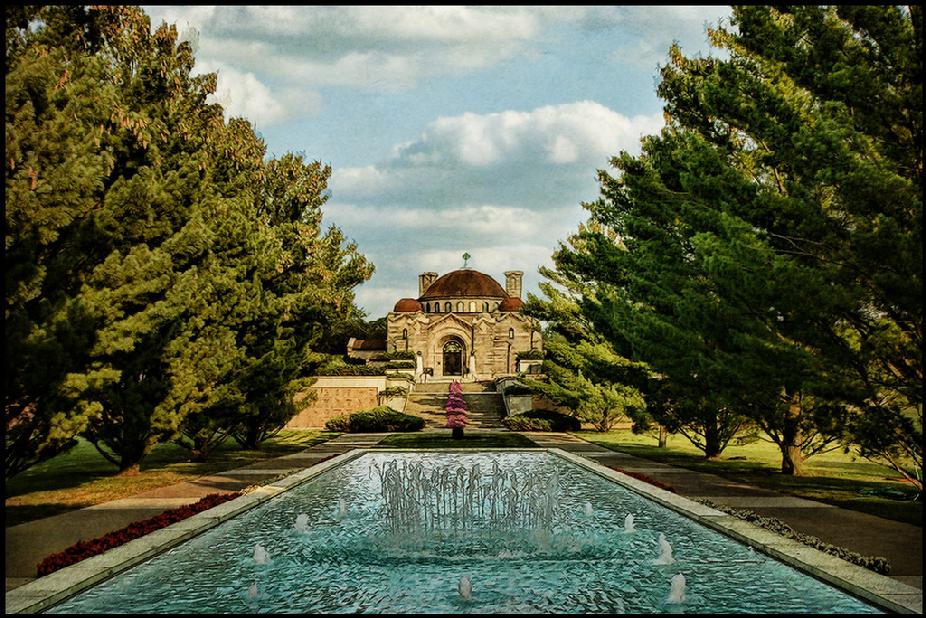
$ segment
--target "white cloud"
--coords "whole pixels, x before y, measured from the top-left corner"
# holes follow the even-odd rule
[[[627,117],[595,102],[583,101],[576,103],[541,107],[529,112],[509,111],[487,114],[467,113],[459,116],[439,118],[428,125],[419,138],[396,147],[389,159],[373,166],[335,170],[330,185],[337,200],[355,203],[402,204],[408,202],[437,209],[488,203],[511,205],[526,203],[533,209],[555,208],[589,197],[578,192],[595,188],[594,170],[606,167],[609,159],[623,150],[638,152],[640,137],[658,131],[663,122],[661,114]]]
[[[407,234],[411,236],[434,233],[444,236],[448,231],[465,238],[479,238],[481,242],[501,244],[512,238],[529,238],[548,234],[552,228],[561,229],[553,222],[574,214],[576,203],[558,209],[542,211],[523,207],[498,205],[458,206],[451,209],[438,210],[412,207],[362,206],[334,202],[326,208],[326,213],[336,224],[354,232],[368,231],[374,234],[382,230],[384,225],[388,226],[391,235]],[[574,228],[578,220],[560,231],[566,232]]]
[[[240,116],[248,119],[257,127],[270,125],[286,119],[288,115],[285,107],[271,91],[251,72],[244,73],[224,65],[204,62],[197,65],[197,72],[202,73],[217,72],[217,91],[211,97],[213,101],[222,105],[227,118]]]
[[[378,267],[373,279],[360,289],[402,288],[399,296],[385,298],[364,294],[357,297],[373,318],[386,314],[398,298],[417,295],[417,273],[431,270],[441,274],[460,267],[464,251],[472,254],[471,267],[499,278],[505,270],[524,270],[524,291],[538,293],[537,265],[551,266],[551,252],[588,217],[580,204],[599,195],[595,169],[608,167],[608,159],[623,150],[638,152],[640,136],[657,132],[664,123],[661,114],[629,118],[595,102],[584,101],[571,104],[541,107],[528,112],[510,111],[439,118],[427,125],[418,138],[395,146],[390,157],[380,164],[335,170],[331,180],[332,198],[325,208],[326,221],[340,226]]]
[[[181,7],[151,6],[146,8],[155,26],[163,20],[178,24],[179,29],[199,32],[200,54],[210,61],[234,64],[240,71],[269,74],[281,78],[308,80],[316,87],[324,85],[348,85],[381,89],[409,88],[426,77],[476,69],[496,64],[520,51],[546,28],[558,22],[580,19],[586,9],[563,7],[395,6],[255,6]]]

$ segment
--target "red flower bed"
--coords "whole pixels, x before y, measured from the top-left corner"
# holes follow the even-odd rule
[[[619,467],[613,466],[607,466],[614,470],[655,486],[661,489],[675,493],[675,489],[669,485],[656,480],[644,474],[637,472],[629,471]]]
[[[193,504],[170,510],[150,518],[134,522],[122,529],[88,541],[82,540],[64,551],[49,555],[37,566],[37,575],[41,577],[57,570],[102,553],[108,550],[209,509],[241,495],[236,492],[210,494]]]

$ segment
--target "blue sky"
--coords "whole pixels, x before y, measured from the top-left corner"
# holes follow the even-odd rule
[[[538,293],[539,265],[551,266],[551,253],[587,216],[580,204],[598,196],[597,170],[608,168],[608,159],[623,150],[637,153],[640,136],[657,132],[663,124],[661,103],[656,95],[657,71],[674,39],[686,55],[711,54],[705,28],[730,17],[730,7],[687,6],[501,7],[313,6],[145,6],[154,26],[168,20],[195,46],[198,72],[218,72],[218,90],[213,100],[224,105],[227,117],[242,116],[251,121],[275,157],[291,151],[332,166],[331,196],[325,207],[325,222],[339,227],[377,267],[371,280],[357,288],[357,301],[371,320],[385,315],[399,298],[417,296],[417,273],[427,271],[443,273],[463,266],[462,253],[471,253],[469,266],[503,281],[504,270],[523,270],[525,293]]]

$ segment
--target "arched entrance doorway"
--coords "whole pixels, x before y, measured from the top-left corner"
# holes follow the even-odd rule
[[[459,339],[453,338],[445,343],[443,347],[443,362],[442,364],[444,376],[462,376],[463,370],[463,357],[465,349],[463,343]]]

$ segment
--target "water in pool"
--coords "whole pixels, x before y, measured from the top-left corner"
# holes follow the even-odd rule
[[[549,452],[470,453],[366,453],[54,607],[48,613],[751,613],[877,613],[870,606]]]

